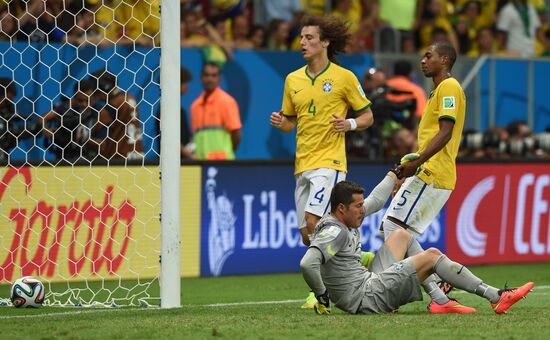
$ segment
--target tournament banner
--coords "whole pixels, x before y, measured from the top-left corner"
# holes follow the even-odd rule
[[[549,261],[550,257],[550,168],[549,164],[535,163],[531,164],[459,164],[457,185],[447,205],[447,252],[450,257],[464,264],[480,264],[534,262]]]
[[[53,281],[72,280],[76,281],[112,278],[149,278],[157,276],[159,271],[159,200],[160,196],[158,167],[63,167],[37,167],[5,168],[0,174],[0,282],[10,282],[21,276],[32,275]]]
[[[299,262],[306,250],[302,242],[295,207],[294,196],[295,182],[293,172],[293,164],[218,164],[212,165],[204,165],[202,175],[201,254],[201,276],[210,276],[289,272],[299,272]],[[358,182],[367,190],[366,195],[381,181],[389,167],[385,165],[350,165],[348,179]],[[363,250],[377,250],[383,242],[378,236],[378,230],[385,208],[366,218],[361,228]],[[436,246],[444,251],[444,215],[441,215],[421,237],[424,247]]]

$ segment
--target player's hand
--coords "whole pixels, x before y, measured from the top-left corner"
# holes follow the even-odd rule
[[[280,129],[283,123],[283,110],[278,111],[280,112],[272,112],[270,116],[270,124],[275,127]]]
[[[409,153],[401,158],[400,163],[397,167],[392,170],[396,174],[399,179],[407,178],[415,174],[421,164],[419,160],[420,155],[417,153]]]
[[[315,296],[318,302],[314,305],[314,310],[317,314],[322,315],[330,315],[331,313],[330,304],[330,300],[329,295],[327,290],[323,294]]]
[[[421,165],[418,160],[413,160],[415,161],[410,161],[406,163],[402,164],[401,164],[395,169],[398,174],[398,179],[402,179],[415,175],[420,165]]]
[[[351,129],[350,122],[346,121],[345,117],[341,117],[334,114],[332,114],[333,118],[330,122],[333,126],[336,132],[345,132],[350,130]]]

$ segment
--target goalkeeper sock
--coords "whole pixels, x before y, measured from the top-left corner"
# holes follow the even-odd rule
[[[475,292],[476,295],[483,297],[490,301],[493,305],[494,304],[498,302],[500,298],[499,291],[497,288],[490,286],[482,282],[479,285],[476,289]]]
[[[445,281],[456,287],[471,293],[475,293],[479,295],[475,290],[482,284],[482,280],[476,276],[468,269],[464,266],[456,262],[452,261],[445,255],[441,255],[437,260],[433,268],[436,273]]]

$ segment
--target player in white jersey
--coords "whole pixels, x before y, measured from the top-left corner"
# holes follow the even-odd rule
[[[377,253],[370,270],[366,269],[361,263],[361,243],[358,229],[366,215],[381,209],[391,193],[396,176],[389,173],[365,200],[363,195],[364,189],[353,182],[343,181],[336,184],[331,193],[331,214],[322,218],[315,230],[310,246],[300,263],[304,279],[315,294],[318,301],[314,309],[319,314],[330,314],[330,300],[334,302],[335,306],[347,312],[355,314],[367,314],[388,313],[409,302],[422,300],[421,284],[430,274],[435,273],[456,287],[485,298],[489,301],[493,310],[498,314],[504,313],[514,304],[529,293],[534,286],[534,282],[529,282],[518,288],[500,290],[486,284],[466,267],[451,260],[437,249],[431,248],[411,257],[404,258],[414,239],[412,235],[403,229],[394,231]]]

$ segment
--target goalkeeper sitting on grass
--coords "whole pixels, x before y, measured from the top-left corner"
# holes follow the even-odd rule
[[[390,171],[365,200],[363,195],[364,189],[353,182],[343,181],[335,185],[330,196],[331,212],[320,220],[315,229],[310,246],[300,263],[304,279],[315,294],[318,301],[314,309],[319,314],[330,314],[330,299],[340,309],[353,314],[368,314],[393,312],[406,303],[422,300],[421,284],[431,273],[437,273],[442,279],[456,287],[485,298],[489,301],[493,310],[498,314],[505,312],[534,287],[534,283],[530,282],[518,288],[500,290],[485,283],[464,266],[451,260],[437,249],[431,248],[411,257],[404,259],[405,255],[413,240],[412,235],[404,230],[395,230],[385,242],[376,255],[369,269],[361,264],[361,249],[359,229],[365,216],[381,209],[389,196],[398,178]]]

